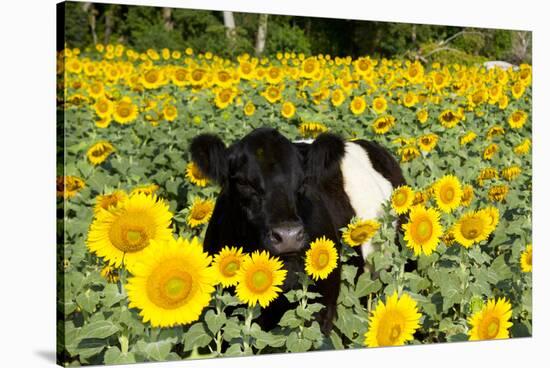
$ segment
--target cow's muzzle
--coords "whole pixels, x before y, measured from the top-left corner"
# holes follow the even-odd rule
[[[276,226],[272,227],[268,234],[268,238],[271,250],[274,255],[283,255],[289,253],[296,253],[301,251],[304,245],[305,234],[303,225],[296,222],[290,223],[282,223]]]

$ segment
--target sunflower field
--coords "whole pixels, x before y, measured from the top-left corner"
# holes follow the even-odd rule
[[[68,366],[138,362],[461,341],[531,336],[532,319],[531,170],[531,67],[525,64],[506,70],[473,65],[423,64],[411,61],[281,53],[271,59],[242,55],[233,60],[191,50],[148,50],[142,53],[117,45],[98,45],[93,49],[80,50],[66,47],[58,57],[58,363]],[[201,244],[219,189],[192,163],[189,152],[190,139],[204,132],[215,133],[229,144],[260,126],[274,127],[291,140],[313,138],[326,130],[350,140],[358,138],[376,141],[389,149],[400,162],[408,185],[396,188],[379,219],[355,219],[342,230],[342,251],[338,255],[332,242],[322,237],[309,245],[301,280],[302,288],[283,293],[279,287],[287,275],[281,262],[263,251],[245,255],[238,244],[229,244],[217,255],[206,255]],[[329,337],[323,334],[315,317],[324,307],[308,286],[331,273],[338,261],[343,265],[335,325]],[[295,303],[272,331],[263,331],[255,321],[274,298],[286,298]],[[351,263],[355,247],[370,238],[377,250],[368,256],[369,270],[361,275]],[[394,225],[399,215],[405,219],[402,230],[397,233]],[[417,268],[405,272],[405,265],[414,260]]]

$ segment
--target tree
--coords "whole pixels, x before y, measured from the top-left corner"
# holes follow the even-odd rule
[[[260,56],[263,52],[265,48],[266,39],[267,35],[267,27],[268,15],[266,14],[260,14],[259,19],[256,41],[255,52],[257,56]]]

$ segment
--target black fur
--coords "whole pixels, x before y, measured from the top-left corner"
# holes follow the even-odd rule
[[[332,240],[340,251],[339,228],[346,226],[355,214],[344,189],[340,164],[345,152],[345,142],[334,134],[322,134],[312,144],[292,143],[274,129],[260,127],[227,148],[218,137],[206,134],[196,137],[191,144],[192,159],[205,174],[218,182],[222,186],[204,240],[205,250],[212,254],[219,252],[224,245],[243,246],[245,253],[257,250],[267,250],[274,254],[275,250],[268,234],[279,223],[291,223],[303,226],[305,238],[298,251],[280,255],[288,272],[283,288],[284,292],[300,285],[295,272],[304,270],[304,255],[309,242],[323,235]],[[318,317],[323,333],[329,335],[336,312],[336,303],[339,292],[341,264],[327,279],[317,281],[314,287],[322,296],[322,301],[325,307]],[[395,186],[404,182],[399,166],[387,151],[377,144],[365,141],[357,141],[366,150],[375,168]],[[264,329],[270,329],[276,326],[280,318],[292,305],[283,297],[279,297],[262,313],[259,322]],[[358,264],[359,270],[363,270],[363,257],[352,257]]]

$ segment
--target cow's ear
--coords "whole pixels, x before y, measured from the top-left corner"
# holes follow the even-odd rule
[[[210,134],[201,134],[193,139],[190,146],[191,155],[193,161],[204,174],[209,178],[219,183],[221,183],[225,178],[227,174],[226,148],[224,143],[218,136]]]
[[[324,133],[319,135],[308,150],[306,162],[306,175],[307,179],[316,183],[322,183],[326,180],[335,176],[339,171],[341,161],[345,154],[345,144],[342,138],[336,135],[328,133]]]

